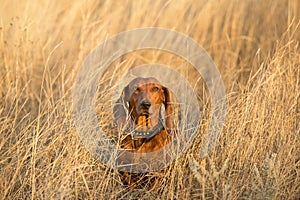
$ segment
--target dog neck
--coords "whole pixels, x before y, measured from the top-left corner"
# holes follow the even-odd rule
[[[139,116],[131,128],[127,129],[126,132],[130,132],[131,137],[133,140],[144,139],[145,139],[146,142],[149,141],[163,130],[165,129],[164,125],[165,123],[161,115],[161,110],[160,108],[158,113],[155,113],[157,117],[153,117],[149,118],[148,116]]]

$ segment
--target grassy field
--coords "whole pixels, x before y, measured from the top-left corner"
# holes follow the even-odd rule
[[[300,199],[300,27],[300,2],[296,0],[238,0],[134,1],[53,1],[47,0],[17,1],[0,0],[0,173],[0,199],[148,199]],[[219,68],[226,88],[227,102],[226,122],[221,133],[220,142],[206,158],[198,159],[199,151],[205,128],[201,129],[191,149],[171,165],[164,174],[159,174],[163,180],[151,190],[141,189],[130,191],[122,185],[118,173],[97,161],[83,146],[77,133],[72,114],[72,87],[81,64],[90,51],[98,44],[119,32],[136,28],[154,26],[166,28],[187,34],[204,47]],[[168,56],[152,56],[151,59],[139,59],[147,63],[169,63]],[[191,169],[188,163],[193,163],[195,167]]]

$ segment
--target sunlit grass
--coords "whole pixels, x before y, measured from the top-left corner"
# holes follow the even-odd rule
[[[110,1],[2,1],[0,9],[0,186],[0,199],[70,199],[136,198],[153,199],[157,198],[166,199],[296,199],[300,196],[299,175],[300,159],[300,86],[299,17],[300,5],[298,1],[276,0],[260,1],[256,0],[236,1],[223,0],[203,1]],[[204,47],[214,60],[220,71],[226,88],[227,98],[227,110],[226,121],[221,134],[220,142],[206,158],[202,159],[198,157],[202,139],[208,124],[204,121],[201,129],[190,150],[175,162],[163,173],[151,173],[162,177],[162,181],[150,191],[143,189],[131,191],[122,186],[117,172],[106,167],[93,158],[80,142],[72,116],[72,86],[83,59],[97,44],[122,31],[136,28],[154,26],[166,28],[187,34]],[[145,55],[144,60],[140,55],[126,60],[127,64],[148,62],[175,64],[168,56]],[[193,168],[188,164],[193,163]]]

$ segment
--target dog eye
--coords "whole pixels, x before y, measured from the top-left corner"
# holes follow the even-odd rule
[[[139,87],[135,87],[134,90],[134,92],[140,92],[140,88]]]
[[[160,89],[157,87],[153,87],[152,90],[152,92],[156,92]]]

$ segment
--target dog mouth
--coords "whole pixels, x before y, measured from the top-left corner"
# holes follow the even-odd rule
[[[159,118],[157,121],[157,117],[158,117],[156,112],[150,112],[154,110],[146,109],[140,109],[138,113],[139,113],[137,118],[135,120],[135,124],[133,128],[130,132],[131,132],[131,136],[136,139],[140,139],[143,138],[148,140],[152,138],[162,130],[164,129],[163,121],[159,119],[161,118],[160,113],[159,114]]]
[[[150,110],[149,108],[140,108],[139,110],[140,116],[147,116],[151,115]]]
[[[157,123],[157,119],[156,113],[158,112],[152,108],[140,108],[138,111],[138,116],[135,123],[136,123],[136,127],[138,130],[145,131],[151,130]]]

